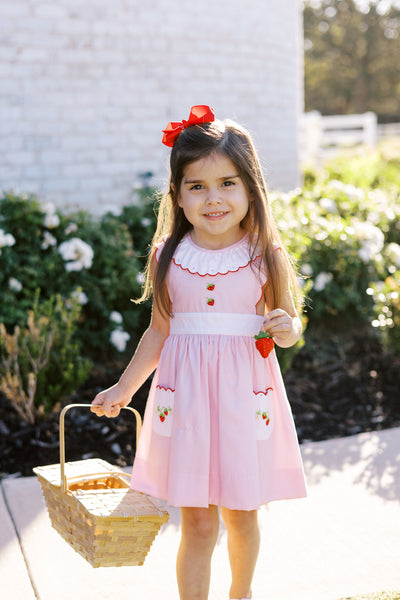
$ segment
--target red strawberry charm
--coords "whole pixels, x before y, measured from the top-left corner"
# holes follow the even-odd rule
[[[271,335],[266,331],[261,331],[254,337],[256,341],[255,343],[257,349],[263,358],[267,358],[270,353],[274,347],[274,342]]]

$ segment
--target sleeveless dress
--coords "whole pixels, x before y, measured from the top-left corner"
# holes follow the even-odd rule
[[[211,504],[239,510],[254,510],[271,500],[306,497],[306,485],[296,432],[275,352],[263,359],[256,348],[254,337],[262,325],[263,317],[256,314],[256,307],[262,297],[267,278],[260,267],[260,255],[251,260],[247,234],[237,243],[221,250],[210,250],[198,247],[187,233],[176,250],[167,275],[167,285],[172,305],[173,316],[170,320],[170,332],[164,344],[147,401],[143,425],[132,473],[132,488],[167,501],[170,506],[207,507]],[[156,252],[156,261],[163,247],[161,243]]]

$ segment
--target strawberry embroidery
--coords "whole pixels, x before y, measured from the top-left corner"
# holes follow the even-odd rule
[[[271,335],[266,331],[261,331],[254,337],[256,341],[255,343],[258,350],[263,358],[267,358],[274,346],[274,342]]]
[[[268,412],[265,411],[261,413],[261,409],[256,412],[257,418],[259,421],[261,417],[263,421],[264,421],[267,428],[270,423],[270,420]]]
[[[207,298],[207,305],[212,306],[214,306],[215,300],[212,298]]]
[[[161,422],[162,424],[165,421],[167,416],[171,414],[172,414],[172,408],[169,406],[168,408],[164,406],[162,407],[158,406],[157,409],[158,415]]]
[[[215,289],[215,285],[213,284],[208,284],[207,286],[207,290],[209,291],[213,291]]]

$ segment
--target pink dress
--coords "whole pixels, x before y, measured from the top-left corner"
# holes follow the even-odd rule
[[[258,268],[260,257],[250,261],[248,235],[232,246],[219,250],[207,250],[195,245],[189,234],[183,238],[176,251],[168,273],[167,282],[174,317],[170,321],[170,333],[165,342],[153,380],[146,408],[143,427],[133,468],[132,487],[155,497],[167,500],[171,506],[206,507],[212,504],[240,510],[253,510],[270,501],[306,496],[306,486],[296,432],[275,352],[264,360],[256,349],[253,336],[259,331],[264,317],[256,315],[256,307],[262,297],[266,277]],[[162,248],[162,244],[156,252],[157,261]]]

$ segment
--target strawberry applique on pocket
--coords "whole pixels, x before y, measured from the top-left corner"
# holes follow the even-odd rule
[[[174,401],[175,389],[157,385],[155,392],[153,427],[154,431],[161,436],[170,437],[172,432],[172,428],[174,408]]]
[[[268,427],[270,424],[270,418],[268,412],[264,411],[262,414],[260,409],[256,413],[258,420],[261,418],[266,423],[264,424]]]
[[[157,410],[159,417],[159,418],[162,423],[166,420],[168,416],[171,416],[173,411],[172,410],[171,406],[168,407],[164,406],[163,407],[157,406]]]
[[[256,436],[258,440],[267,440],[272,433],[274,421],[273,415],[274,411],[273,402],[274,391],[272,387],[268,387],[265,391],[253,392],[254,396],[255,417],[256,423]]]

